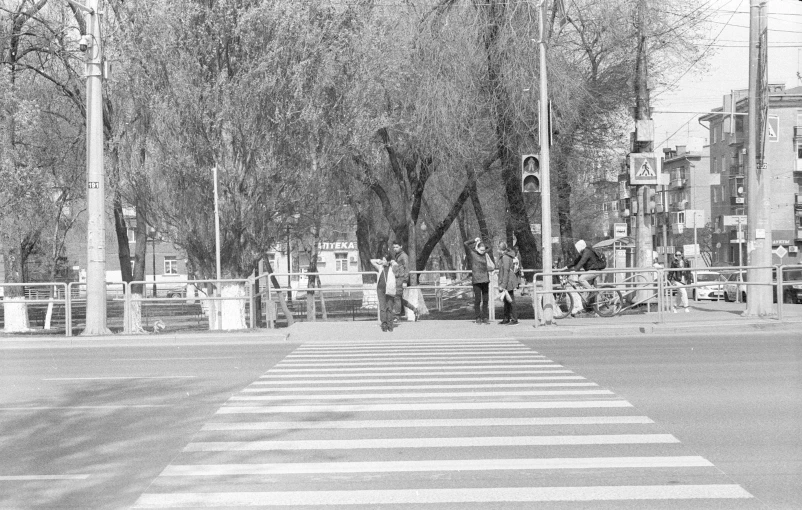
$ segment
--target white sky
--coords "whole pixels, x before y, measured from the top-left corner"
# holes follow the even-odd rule
[[[656,110],[683,111],[709,111],[722,105],[724,95],[735,89],[748,89],[748,64],[749,14],[750,0],[698,0],[718,11],[712,19],[711,29],[706,39],[699,41],[700,46],[712,45],[708,53],[708,69],[704,69],[689,62],[683,71],[690,69],[677,83],[676,90],[669,92],[653,91],[652,96],[652,107]],[[770,83],[784,83],[788,89],[802,85],[797,75],[802,65],[802,0],[768,0],[768,26],[769,30],[768,71]],[[700,149],[707,140],[709,132],[698,123],[699,116],[692,113],[654,113],[655,127],[655,152],[660,154],[663,147],[681,145],[687,145],[689,149]]]

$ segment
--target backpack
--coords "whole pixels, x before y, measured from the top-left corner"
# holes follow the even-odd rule
[[[520,262],[517,257],[513,257],[513,272],[516,276],[520,278],[522,276],[521,265],[520,267]]]
[[[602,267],[595,267],[592,269],[597,270],[602,270],[607,268],[607,261],[605,256],[604,253],[591,248],[591,251],[595,254],[599,261],[598,265]]]

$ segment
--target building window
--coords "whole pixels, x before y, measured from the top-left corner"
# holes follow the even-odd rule
[[[348,272],[348,253],[335,252],[335,272]]]
[[[719,173],[718,159],[714,157],[712,159],[711,169],[711,173]]]
[[[796,143],[796,165],[795,169],[798,171],[802,171],[802,142],[798,141]]]
[[[178,275],[178,268],[177,264],[178,262],[175,256],[165,256],[164,263],[164,275]]]

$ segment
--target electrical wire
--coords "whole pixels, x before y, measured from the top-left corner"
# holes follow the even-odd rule
[[[695,59],[682,75],[675,80],[661,92],[654,95],[653,100],[658,97],[664,92],[671,89],[674,86],[692,70],[710,50],[713,46],[712,43],[707,45],[703,52]],[[726,27],[733,18],[734,14],[732,14],[726,24],[719,32],[717,36],[715,37],[714,42],[721,36]],[[743,3],[743,0],[740,0],[736,10],[737,11]]]

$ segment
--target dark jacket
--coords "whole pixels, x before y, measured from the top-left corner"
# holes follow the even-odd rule
[[[518,285],[518,277],[514,271],[514,262],[515,256],[514,252],[507,250],[501,256],[499,263],[499,274],[498,287],[510,291],[515,290]]]
[[[465,241],[464,245],[468,248],[468,252],[471,257],[472,277],[472,281],[474,284],[481,283],[486,283],[490,281],[490,278],[487,265],[487,254],[480,254],[475,248],[475,240]]]
[[[684,285],[687,280],[689,275],[688,271],[669,271],[667,277],[669,281],[679,283]],[[671,259],[670,269],[689,268],[687,261],[682,258],[677,259],[676,257]]]
[[[402,286],[403,283],[409,283],[409,259],[407,254],[403,250],[394,254],[394,259],[398,265],[393,269],[395,274],[396,284],[396,294],[400,295],[403,291]]]
[[[584,269],[586,271],[603,270],[606,266],[591,248],[585,247],[569,268],[572,271],[579,271]]]

